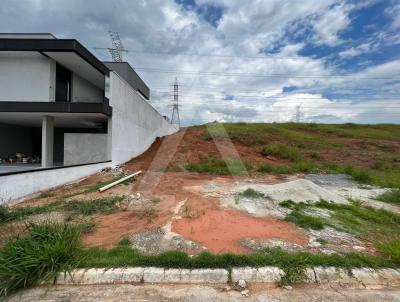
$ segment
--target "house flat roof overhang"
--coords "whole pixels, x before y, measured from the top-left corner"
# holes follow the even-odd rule
[[[109,69],[89,51],[80,43],[74,39],[26,39],[4,38],[0,38],[0,51],[36,51],[45,54],[50,53],[69,52],[73,52],[84,60],[97,70],[104,75],[109,76]]]
[[[75,39],[56,39],[26,38],[22,39],[16,38],[3,38],[0,35],[0,51],[5,52],[38,52],[44,56],[52,59],[66,68],[90,82],[99,88],[103,90],[105,89],[105,77],[109,76],[109,69],[88,50]]]

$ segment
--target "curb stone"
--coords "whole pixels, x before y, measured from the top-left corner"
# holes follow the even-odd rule
[[[170,283],[193,284],[227,284],[229,280],[229,272],[225,269],[167,269],[155,267],[129,267],[127,268],[118,268],[110,269],[100,268],[78,269],[70,273],[60,273],[56,280],[56,284],[63,285],[82,285],[105,284],[132,283]],[[380,269],[376,270],[369,268],[356,268],[349,270],[333,267],[315,267],[306,269],[307,283],[315,283],[319,284],[334,283],[351,286],[400,286],[400,270],[394,269]],[[240,267],[232,268],[230,279],[233,283],[242,280],[251,283],[278,283],[284,275],[284,271],[277,267],[267,266],[258,268],[250,267]]]

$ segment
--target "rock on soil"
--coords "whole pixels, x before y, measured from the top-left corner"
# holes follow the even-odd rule
[[[178,234],[173,236],[166,236],[166,232],[161,229],[156,229],[128,235],[128,238],[132,245],[132,248],[139,250],[141,252],[149,254],[160,254],[160,253],[172,250],[177,250],[185,252],[191,254],[195,254],[199,253],[205,249],[193,241],[187,240]]]
[[[344,204],[348,202],[347,199],[328,190],[306,179],[299,179],[292,181],[272,185],[256,184],[244,184],[240,185],[235,188],[236,193],[242,192],[247,189],[250,188],[263,193],[267,197],[276,202],[279,202],[287,200],[291,200],[297,203],[310,201],[313,202],[317,202],[322,199],[340,204]]]
[[[244,238],[240,240],[240,244],[245,247],[255,252],[257,252],[265,250],[265,249],[279,247],[287,251],[291,252],[303,250],[304,248],[303,246],[298,244],[289,242],[284,240],[275,239],[257,240],[249,238]]]

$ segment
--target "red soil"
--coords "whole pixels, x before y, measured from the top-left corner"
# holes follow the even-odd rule
[[[172,225],[172,230],[188,239],[198,242],[207,247],[210,252],[217,253],[231,252],[244,254],[250,251],[239,244],[239,240],[243,238],[264,239],[280,239],[302,245],[308,242],[307,235],[294,225],[271,217],[258,218],[250,216],[241,211],[230,209],[223,210],[207,210],[203,216],[194,219],[188,218],[184,218],[174,221]]]

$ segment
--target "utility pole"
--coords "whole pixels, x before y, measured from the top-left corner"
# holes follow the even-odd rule
[[[178,101],[179,93],[179,87],[177,78],[175,78],[175,82],[173,86],[174,91],[174,95],[172,96],[174,97],[173,102],[173,106],[172,104],[173,109],[171,119],[171,124],[176,124],[180,129],[180,125],[179,106],[179,99]]]

